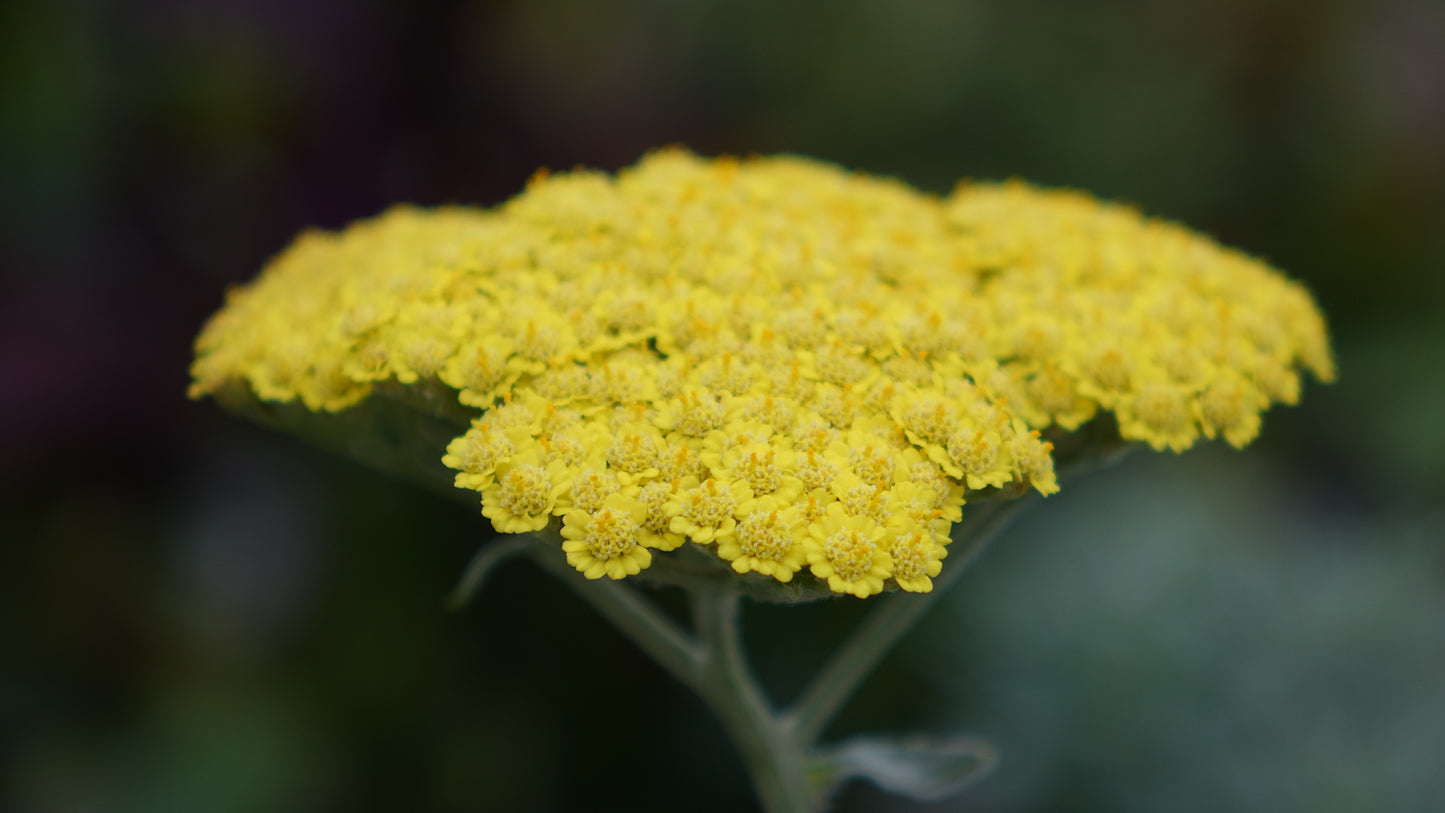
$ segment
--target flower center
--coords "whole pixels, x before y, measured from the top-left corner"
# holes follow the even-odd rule
[[[661,534],[669,532],[670,519],[665,510],[665,505],[672,495],[672,487],[669,482],[661,481],[652,481],[643,486],[636,498],[647,508],[647,514],[642,524],[644,528],[655,533]]]
[[[657,461],[658,451],[652,436],[637,432],[627,432],[616,439],[608,451],[608,461],[611,466],[624,472],[633,473],[641,472],[655,465]]]
[[[716,480],[710,479],[701,485],[691,490],[684,505],[683,517],[701,527],[716,527],[733,514],[738,506],[730,490],[719,487]]]
[[[484,345],[477,349],[473,363],[466,369],[464,379],[468,388],[484,392],[493,388],[501,381],[506,372],[506,360],[494,346]]]
[[[889,550],[893,563],[893,573],[896,580],[912,580],[926,575],[930,563],[929,548],[929,539],[921,532],[916,531],[900,534],[891,544]]]
[[[795,539],[786,526],[779,520],[779,511],[772,511],[765,514],[760,512],[749,516],[739,524],[737,532],[738,543],[745,555],[759,560],[778,561],[785,557],[792,549],[795,544]]]
[[[556,354],[560,346],[560,341],[556,329],[549,325],[539,325],[533,320],[529,320],[523,334],[518,338],[517,349],[518,354],[532,361],[548,361]]]
[[[668,481],[681,479],[699,472],[701,464],[696,452],[687,443],[678,443],[675,448],[671,450],[659,460],[659,472],[661,479]]]
[[[473,432],[465,434],[455,450],[462,470],[471,473],[487,473],[493,470],[498,462],[514,454],[514,447],[510,440],[502,435],[490,432],[482,433]]]
[[[547,513],[551,510],[550,490],[551,483],[545,469],[541,466],[524,464],[510,470],[502,481],[499,497],[499,505],[514,516],[534,516]]]
[[[776,452],[772,448],[764,452],[750,451],[738,463],[736,470],[749,484],[757,495],[771,494],[781,487],[784,474],[781,469],[775,462]]]
[[[849,464],[855,473],[864,481],[879,487],[885,487],[891,484],[894,464],[894,458],[890,451],[871,443],[850,452]]]
[[[999,449],[998,444],[983,430],[976,430],[972,432],[964,431],[955,433],[950,439],[948,449],[949,454],[967,473],[981,476],[994,468],[998,461]]]
[[[637,546],[640,527],[627,513],[607,507],[598,510],[585,525],[584,538],[589,550],[596,559],[606,561],[625,556]]]
[[[1149,426],[1161,432],[1172,433],[1180,431],[1189,420],[1186,404],[1174,388],[1161,385],[1150,385],[1138,393],[1135,404],[1140,419]]]
[[[877,546],[857,529],[843,529],[831,535],[823,545],[824,554],[840,578],[850,582],[856,581],[867,575],[872,570],[873,556]]]
[[[538,437],[537,441],[541,448],[541,458],[544,464],[558,461],[569,467],[579,466],[587,458],[587,449],[574,435],[563,433],[556,433],[550,436]]]
[[[724,409],[720,402],[709,396],[685,393],[680,398],[682,406],[676,429],[685,435],[696,437],[701,437],[721,425],[725,415]]]
[[[571,486],[571,492],[574,506],[590,514],[600,509],[607,497],[619,490],[620,486],[615,476],[603,471],[588,469],[578,476]]]
[[[826,488],[831,486],[839,471],[839,467],[817,452],[808,451],[805,462],[797,468],[797,475],[807,489]]]

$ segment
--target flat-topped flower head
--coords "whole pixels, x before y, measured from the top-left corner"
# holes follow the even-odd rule
[[[398,438],[422,437],[455,473],[455,486],[481,493],[482,511],[502,533],[536,532],[561,518],[569,561],[589,576],[626,577],[689,541],[746,579],[807,582],[852,595],[931,590],[951,527],[973,501],[1058,491],[1057,467],[1128,442],[1178,453],[1210,438],[1241,448],[1257,436],[1270,406],[1297,402],[1305,372],[1328,382],[1335,374],[1323,320],[1306,291],[1261,262],[1174,225],[1075,192],[1042,190],[1019,183],[961,185],[945,198],[796,157],[707,160],[676,149],[657,152],[614,176],[586,171],[538,175],[515,199],[495,209],[400,207],[338,233],[306,232],[251,284],[234,290],[197,340],[191,391],[276,417],[280,408],[364,416],[348,426],[377,427],[379,443],[340,443],[359,452],[397,449]]]

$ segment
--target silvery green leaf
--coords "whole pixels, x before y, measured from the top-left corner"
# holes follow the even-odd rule
[[[911,736],[903,737],[864,736],[851,739],[819,750],[813,760],[812,769],[816,780],[830,792],[851,778],[866,778],[885,791],[920,801],[935,801],[951,796],[987,775],[997,763],[997,754],[992,745],[982,739],[958,736],[951,737]]]

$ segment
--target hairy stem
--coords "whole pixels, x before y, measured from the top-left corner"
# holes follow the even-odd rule
[[[453,610],[461,609],[474,598],[491,575],[501,564],[541,544],[541,540],[530,534],[490,540],[473,555],[456,586],[446,600],[446,606]]]
[[[602,614],[641,649],[699,695],[713,709],[741,753],[766,813],[810,813],[820,806],[823,792],[809,785],[808,759],[825,727],[908,630],[955,584],[968,566],[1029,499],[976,503],[956,529],[946,565],[930,594],[893,594],[859,626],[829,659],[789,713],[781,715],[770,705],[750,668],[739,630],[739,604],[743,593],[736,585],[713,579],[679,582],[691,598],[697,636],[688,634],[631,587],[608,580],[587,580],[570,567],[552,545],[523,546],[495,554],[498,559],[522,552],[565,583]],[[495,561],[476,565],[482,572]]]
[[[931,592],[922,594],[899,593],[886,597],[883,606],[873,611],[827,662],[804,692],[792,711],[784,718],[794,742],[803,748],[811,747],[835,715],[873,671],[881,660],[933,605],[945,595],[977,556],[1029,499],[1022,498],[1006,501],[984,502],[971,507],[966,518],[954,529],[954,538],[940,578],[936,579]]]
[[[740,638],[738,619],[739,592],[732,590],[697,590],[692,593],[695,616],[707,654],[708,665],[699,692],[714,710],[740,750],[764,809],[768,813],[808,813],[816,808],[818,800],[807,784],[804,753],[787,734],[784,724],[763,696],[757,680],[750,670]]]
[[[570,587],[604,616],[631,641],[685,685],[699,691],[705,675],[709,671],[708,656],[695,640],[664,614],[638,594],[635,588],[607,579],[587,580],[563,559],[559,548],[548,545],[529,550],[530,558]]]

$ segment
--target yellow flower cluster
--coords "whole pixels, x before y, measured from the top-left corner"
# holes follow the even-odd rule
[[[631,576],[685,542],[708,547],[735,569],[788,582],[805,567],[836,592],[865,597],[891,587],[930,591],[967,494],[1032,487],[1045,494],[1058,490],[1049,440],[1111,412],[1122,437],[1181,452],[1203,436],[1242,446],[1257,434],[1263,409],[1298,399],[1301,368],[1327,380],[1334,375],[1324,325],[1307,292],[1261,263],[1180,228],[1082,195],[1018,185],[963,185],[945,200],[798,157],[707,160],[668,149],[613,177],[595,172],[535,176],[524,193],[496,210],[399,208],[337,234],[307,232],[249,286],[234,291],[197,341],[193,397],[242,380],[262,399],[303,402],[310,410],[340,411],[363,400],[379,382],[440,381],[479,414],[443,457],[460,487],[480,492],[483,512],[502,533],[538,531],[559,517],[568,561],[590,578]]]

